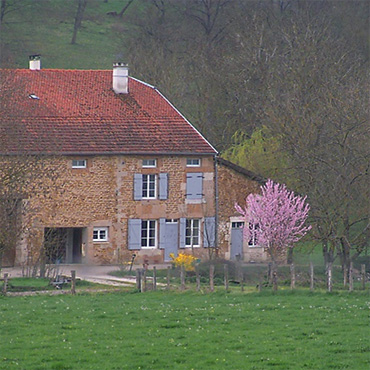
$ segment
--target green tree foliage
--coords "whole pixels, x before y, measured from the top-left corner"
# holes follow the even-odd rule
[[[232,146],[223,153],[224,158],[233,162],[254,172],[258,173],[266,177],[278,178],[289,171],[288,166],[288,158],[286,153],[282,150],[281,141],[279,138],[270,134],[268,129],[265,126],[255,130],[250,137],[241,131],[237,131],[232,138],[233,142]]]

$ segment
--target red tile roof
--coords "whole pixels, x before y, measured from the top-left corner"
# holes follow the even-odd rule
[[[112,71],[90,70],[44,70],[1,70],[0,137],[0,154],[29,153],[60,154],[95,154],[110,153],[139,154],[164,154],[168,153],[181,154],[215,154],[215,150],[208,142],[154,87],[132,78],[129,79],[129,93],[116,95],[112,89]],[[36,95],[32,99],[29,94]]]

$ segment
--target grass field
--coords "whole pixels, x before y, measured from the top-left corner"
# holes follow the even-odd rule
[[[369,294],[359,292],[330,294],[298,291],[260,294],[222,293],[207,294],[166,292],[130,293],[117,293],[69,296],[0,297],[0,369],[208,369],[369,369],[370,354],[368,322]]]

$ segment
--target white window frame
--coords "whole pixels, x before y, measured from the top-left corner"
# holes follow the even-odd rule
[[[87,166],[87,160],[85,159],[73,159],[72,162],[72,168],[76,168],[77,169],[86,168]]]
[[[200,239],[200,235],[201,235],[200,231],[201,220],[199,219],[186,219],[185,232],[185,247],[187,248],[196,247],[200,247],[201,240]],[[198,243],[196,244],[192,244],[194,240],[194,238],[198,238]],[[194,225],[195,220],[197,222],[197,226],[195,228]],[[196,236],[194,232],[195,230],[197,231],[197,235]]]
[[[142,177],[142,199],[156,199],[157,197],[157,175],[155,174],[143,174]],[[150,188],[150,184],[153,184],[153,180],[149,180],[152,179],[154,178],[154,189],[152,189]],[[151,191],[154,190],[154,195],[152,196],[150,196],[150,191]]]
[[[189,167],[200,167],[201,165],[201,159],[199,158],[187,158],[186,161],[186,166]],[[194,161],[198,161],[197,163],[193,163]]]
[[[257,236],[255,230],[256,230],[260,227],[259,226],[258,224],[252,224],[250,221],[248,226],[249,228],[249,229],[253,231],[249,240],[248,241],[248,247],[254,248],[255,247],[259,247],[258,242]]]
[[[107,227],[94,227],[93,230],[93,242],[107,242],[109,239],[109,228]],[[97,233],[97,237],[95,237],[95,233]],[[102,237],[103,231],[105,235],[103,236]]]
[[[142,167],[145,168],[156,168],[157,166],[157,160],[155,159],[143,159],[142,162]],[[154,163],[151,163],[152,162]]]
[[[150,249],[157,248],[157,220],[150,219],[148,220],[142,220],[141,229],[141,248],[146,249]],[[154,236],[150,234],[150,231],[154,232]],[[146,231],[146,235],[144,237],[143,235],[144,231]],[[150,242],[153,241],[153,243]]]

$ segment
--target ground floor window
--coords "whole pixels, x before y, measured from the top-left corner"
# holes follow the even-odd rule
[[[154,248],[156,245],[156,228],[157,230],[156,224],[156,220],[142,220],[141,231],[141,247],[146,248],[144,247],[150,248]]]
[[[250,237],[249,242],[248,240],[248,244],[250,247],[254,247],[257,246],[258,242],[257,233],[258,228],[259,230],[259,225],[257,224],[249,223]]]
[[[198,219],[187,219],[186,222],[186,226],[185,243],[186,247],[199,247],[200,243],[200,220]]]
[[[108,227],[94,227],[93,232],[93,241],[97,241],[101,242],[104,241],[108,241]]]

